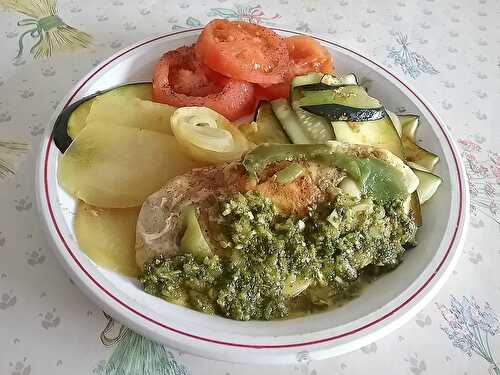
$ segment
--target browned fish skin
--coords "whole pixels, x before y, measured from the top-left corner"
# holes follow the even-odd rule
[[[192,203],[199,207],[200,213],[199,221],[201,226],[206,232],[206,238],[216,237],[216,233],[209,233],[214,231],[214,226],[210,219],[210,210],[217,204],[216,196],[222,193],[256,191],[272,200],[277,209],[285,213],[300,216],[307,214],[309,208],[316,204],[333,198],[339,192],[336,187],[345,175],[340,170],[305,161],[301,162],[304,172],[301,176],[287,184],[278,183],[274,174],[290,164],[290,162],[284,161],[270,164],[257,179],[249,177],[241,163],[237,162],[229,164],[195,169],[170,181],[160,190],[149,197],[143,204],[138,220],[136,238],[136,259],[141,270],[145,261],[161,254],[169,256],[179,253],[179,240],[181,227],[178,223],[182,209],[187,205]]]

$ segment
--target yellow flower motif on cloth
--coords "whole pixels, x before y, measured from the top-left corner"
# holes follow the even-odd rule
[[[36,59],[50,57],[53,53],[71,51],[81,48],[86,48],[92,41],[92,37],[88,34],[72,27],[68,25],[59,17],[58,13],[56,0],[0,0],[0,7],[10,11],[15,11],[26,15],[30,17],[18,21],[17,25],[21,27],[31,27],[20,35],[18,42],[19,44],[17,58],[21,57],[24,51],[24,45],[25,37],[30,37],[35,40],[35,44],[30,48],[30,52]]]

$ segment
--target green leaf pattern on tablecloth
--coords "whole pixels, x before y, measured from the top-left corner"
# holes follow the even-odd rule
[[[120,325],[117,335],[113,337],[108,336],[115,326],[114,320],[107,314],[103,313],[108,321],[100,336],[102,343],[107,347],[115,347],[111,356],[107,361],[102,363],[95,372],[100,375],[126,375],[130,374],[173,375],[188,375],[186,368],[181,364],[179,364],[172,353],[164,346],[137,334],[125,326]]]
[[[391,47],[389,51],[388,57],[393,60],[395,65],[398,65],[405,74],[415,79],[422,73],[433,74],[438,74],[439,72],[429,63],[425,57],[411,50],[409,46],[408,36],[401,33],[396,33],[396,42],[400,45],[397,47]]]
[[[18,12],[27,17],[18,21],[16,25],[24,29],[18,40],[18,52],[15,59],[19,59],[23,55],[24,49],[25,38],[31,38],[33,43],[29,51],[35,58],[47,57],[51,57],[53,53],[65,51],[72,51],[82,48],[88,47],[92,41],[92,37],[88,34],[72,27],[65,23],[59,16],[57,10],[57,4],[56,0],[0,0],[0,7],[10,11]]]
[[[454,346],[461,337],[449,334],[441,328],[451,327],[442,312],[458,305],[449,298],[452,294],[461,306],[476,299],[481,312],[488,300],[492,311],[500,312],[500,217],[499,202],[500,163],[499,156],[500,134],[495,120],[500,96],[498,17],[500,4],[492,0],[473,0],[469,2],[391,0],[384,2],[341,0],[273,0],[262,2],[220,0],[216,1],[102,0],[59,0],[51,15],[60,17],[40,21],[43,17],[12,10],[0,12],[0,160],[0,252],[0,374],[15,375],[46,374],[105,374],[112,366],[117,370],[125,357],[137,358],[133,348],[138,345],[162,360],[147,363],[170,365],[167,369],[194,374],[306,374],[310,375],[383,373],[388,374],[499,374],[492,364],[500,360],[500,336],[489,334],[488,345],[482,332],[485,357]],[[41,137],[53,109],[69,89],[91,69],[117,50],[146,37],[166,33],[173,29],[200,27],[215,17],[248,21],[316,33],[357,50],[377,60],[407,81],[432,104],[458,140],[467,167],[472,201],[472,220],[463,256],[449,281],[435,299],[409,323],[388,337],[335,359],[315,363],[306,352],[297,353],[297,363],[287,366],[261,368],[210,361],[164,348],[123,328],[121,339],[107,347],[99,341],[99,335],[108,322],[99,309],[86,299],[67,277],[47,245],[34,205],[34,186],[35,160]],[[60,21],[91,37],[84,38],[70,54],[53,48],[47,59],[33,59],[44,54],[29,50],[39,41],[38,32],[47,40],[46,33],[62,27]],[[0,0],[1,4],[32,4],[44,2],[55,5],[55,0]],[[24,53],[16,59],[21,39]],[[116,323],[110,339],[120,333]],[[489,343],[491,355],[485,352]]]

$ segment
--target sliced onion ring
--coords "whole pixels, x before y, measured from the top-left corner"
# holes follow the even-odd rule
[[[173,134],[189,155],[196,160],[210,164],[226,162],[240,159],[242,154],[248,149],[248,142],[241,132],[223,116],[211,109],[204,107],[181,107],[174,112],[170,120]]]

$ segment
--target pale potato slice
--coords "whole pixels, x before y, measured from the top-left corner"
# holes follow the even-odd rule
[[[176,109],[176,107],[132,97],[107,95],[95,98],[93,102],[86,120],[86,124],[98,122],[105,124],[111,123],[115,125],[137,128],[141,128],[168,134],[172,134],[170,123],[170,117]]]
[[[67,192],[91,205],[108,208],[123,208],[140,206],[148,196],[162,187],[170,178],[188,171],[200,165],[184,154],[182,149],[173,136],[147,130],[94,122],[85,127],[59,160],[58,173],[58,181]]]
[[[75,139],[78,134],[84,128],[86,124],[86,119],[91,108],[92,102],[96,99],[91,99],[84,102],[77,107],[72,113],[68,121],[67,132],[71,139]]]
[[[135,84],[126,84],[98,94],[97,96],[94,96],[85,101],[76,108],[69,117],[67,131],[69,136],[74,140],[78,134],[86,125],[86,120],[92,105],[96,98],[115,96],[143,99],[144,100],[152,100],[152,88],[151,83],[137,83]]]
[[[140,210],[138,207],[121,209],[109,209],[93,207],[79,200],[77,206],[74,221],[74,228],[76,239],[81,249],[97,264],[112,271],[128,276],[137,277],[139,270],[135,260],[135,238],[137,219]]]

